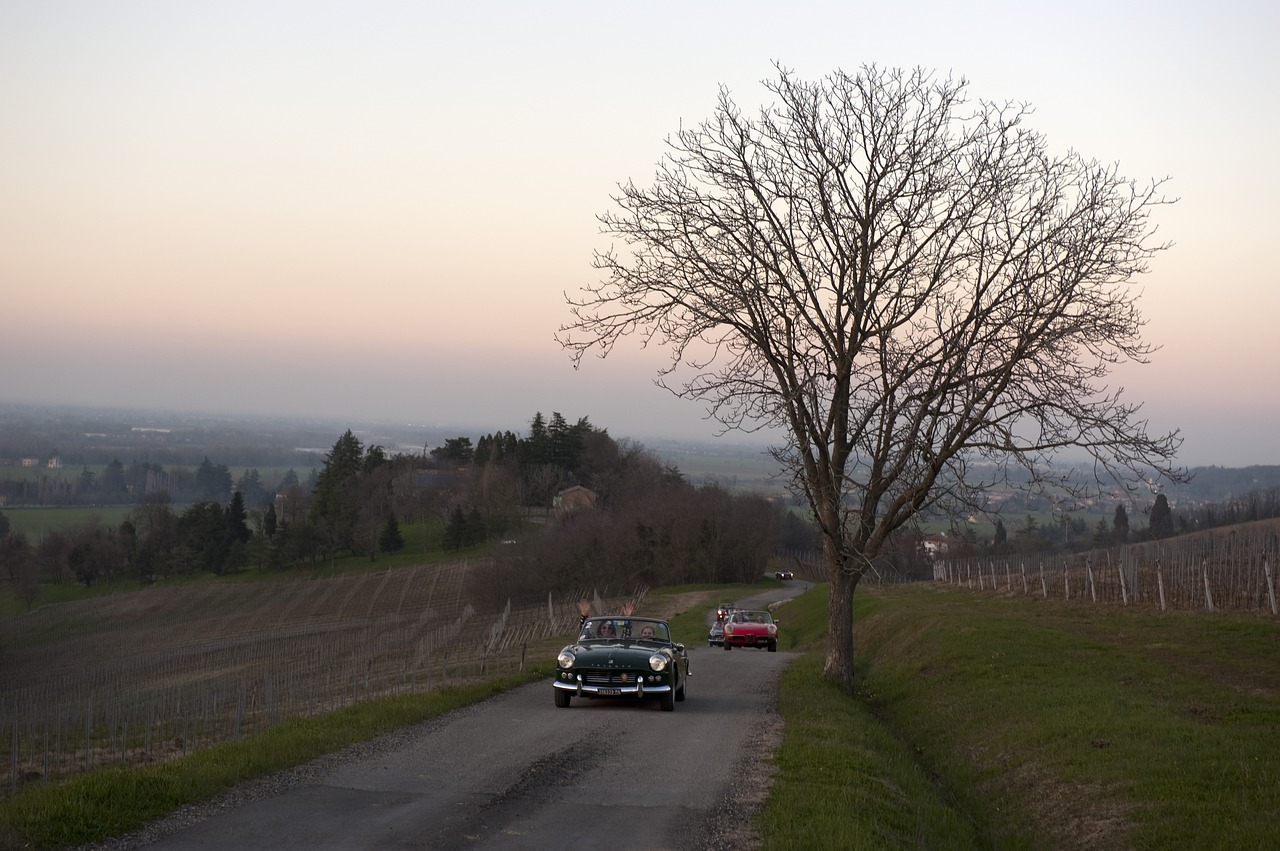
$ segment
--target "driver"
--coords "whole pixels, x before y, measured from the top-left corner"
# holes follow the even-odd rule
[[[616,631],[612,621],[606,620],[601,622],[597,633],[597,637],[602,638],[616,638]]]

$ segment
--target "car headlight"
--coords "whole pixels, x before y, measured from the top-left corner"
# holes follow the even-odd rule
[[[769,635],[775,635],[777,631],[777,627],[773,624],[769,624],[767,628]]]
[[[656,653],[649,658],[649,664],[652,670],[656,672],[661,672],[665,670],[670,661],[666,655],[661,653]]]
[[[576,660],[574,653],[567,649],[561,651],[557,658],[557,664],[562,668],[571,668],[574,664]]]

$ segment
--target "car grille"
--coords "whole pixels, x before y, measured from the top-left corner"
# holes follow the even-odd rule
[[[602,670],[586,670],[580,672],[585,684],[601,686],[633,685],[642,679],[642,675],[634,671]]]

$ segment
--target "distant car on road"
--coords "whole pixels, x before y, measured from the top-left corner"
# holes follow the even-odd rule
[[[616,615],[584,619],[577,641],[561,650],[557,657],[553,688],[556,707],[567,708],[574,697],[593,699],[656,699],[662,711],[672,711],[676,702],[684,701],[689,665],[684,645],[672,640],[668,623],[657,619]]]
[[[723,638],[724,634],[724,623],[720,620],[716,620],[710,627],[708,635],[708,640],[709,646],[723,646],[724,642]]]
[[[778,628],[770,613],[766,611],[749,611],[739,610],[733,612],[725,622],[723,628],[723,645],[726,652],[734,647],[747,647],[766,648],[770,652],[776,652]]]
[[[774,576],[779,580],[790,580],[794,579],[794,572],[789,570],[785,571],[777,571]]]
[[[736,606],[730,602],[718,604],[716,615],[718,621],[724,621],[732,612],[736,610]]]

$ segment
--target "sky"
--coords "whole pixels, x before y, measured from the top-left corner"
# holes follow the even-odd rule
[[[1166,177],[1176,204],[1156,211],[1159,237],[1172,242],[1140,280],[1146,341],[1160,347],[1150,363],[1113,376],[1158,433],[1181,429],[1185,466],[1280,464],[1280,310],[1275,262],[1280,136],[1280,7],[1271,0],[1035,3],[725,2],[237,2],[2,0],[0,24],[0,401],[446,424],[524,433],[534,412],[584,418],[618,438],[712,440],[719,430],[697,403],[678,400],[652,383],[667,353],[632,345],[576,370],[553,336],[570,318],[564,296],[596,280],[591,252],[609,247],[596,222],[621,182],[649,183],[670,133],[711,117],[721,85],[749,112],[766,102],[775,61],[806,80],[863,66],[923,68],[968,79],[970,97],[1031,104],[1031,123],[1057,151],[1077,150],[1140,182]]]

